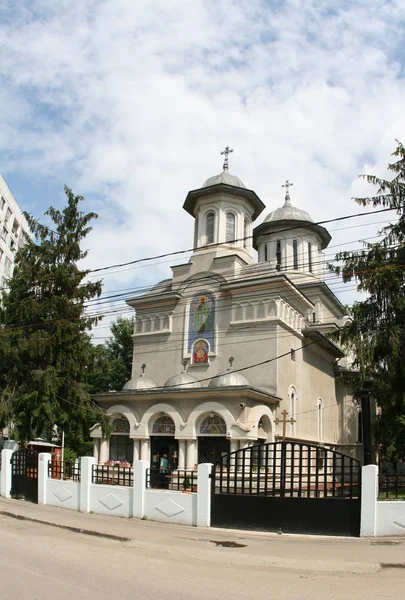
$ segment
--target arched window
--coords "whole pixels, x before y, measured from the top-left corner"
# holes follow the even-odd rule
[[[279,240],[277,240],[276,245],[276,269],[279,270],[281,269],[282,254],[281,251],[281,241]]]
[[[226,435],[226,424],[223,418],[219,414],[213,413],[204,419],[201,423],[199,433],[201,435]]]
[[[215,242],[214,241],[214,233],[215,217],[214,212],[211,211],[206,214],[205,219],[205,241],[207,244]]]
[[[293,268],[297,271],[299,267],[298,262],[298,245],[297,240],[293,240]]]
[[[323,400],[319,398],[317,402],[317,414],[318,434],[318,439],[321,440],[323,439],[323,413],[324,405]]]
[[[308,246],[308,269],[312,274],[312,245],[309,241]]]
[[[243,242],[243,246],[245,249],[248,245],[249,224],[248,220],[245,216],[244,221],[244,227],[243,238],[244,236]]]
[[[265,244],[264,249],[264,261],[267,262],[268,260],[268,248],[267,244]]]
[[[297,397],[296,390],[293,386],[290,391],[290,416],[292,420],[290,427],[291,427],[291,435],[295,436],[296,432],[296,428],[297,408]]]
[[[226,242],[230,242],[234,241],[236,237],[235,232],[235,215],[232,213],[228,212],[226,215]]]

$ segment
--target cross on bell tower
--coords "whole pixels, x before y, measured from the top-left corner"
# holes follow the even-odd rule
[[[223,168],[224,170],[228,170],[229,168],[229,159],[228,159],[230,152],[231,154],[234,150],[229,148],[229,146],[226,146],[224,151],[220,152],[222,153],[220,154],[225,156],[224,161]]]

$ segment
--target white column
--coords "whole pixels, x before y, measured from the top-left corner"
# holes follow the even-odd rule
[[[133,464],[140,459],[140,443],[138,439],[133,439]]]
[[[378,475],[378,467],[375,465],[367,465],[362,468],[362,479],[361,502],[361,516],[360,537],[375,536],[377,532],[377,519]]]
[[[80,499],[79,508],[80,512],[89,513],[91,509],[90,497],[92,484],[92,468],[95,463],[95,459],[92,457],[81,457],[81,470],[80,493]]]
[[[149,459],[149,439],[145,439],[141,440],[141,460],[144,461],[144,460],[148,461]]]
[[[235,440],[233,438],[230,442],[230,452],[236,452],[238,449],[238,440]]]
[[[50,453],[40,453],[38,459],[38,504],[46,505],[46,492],[48,477],[48,463],[51,461],[52,457]]]
[[[95,459],[96,463],[99,463],[100,451],[100,439],[96,438],[94,438],[93,441],[93,456]]]
[[[198,465],[197,485],[198,483],[197,492],[197,526],[202,527],[210,527],[211,517],[211,488],[212,490],[210,475],[211,474],[213,465],[210,463],[203,463]]]
[[[145,515],[145,503],[146,481],[146,472],[148,468],[150,468],[150,460],[137,460],[133,466],[134,471],[133,486],[133,500],[132,515],[136,518],[143,518]]]
[[[184,469],[185,467],[186,441],[184,440],[179,440],[179,448],[178,465],[178,469]]]
[[[11,476],[12,471],[11,468],[11,463],[10,463],[13,452],[13,450],[9,449],[3,449],[1,453],[1,469],[0,492],[1,496],[8,498],[12,497],[11,496],[11,483],[12,485]]]
[[[109,458],[109,442],[110,441],[105,438],[104,438],[100,440],[100,449],[99,458],[100,464],[104,464]]]
[[[197,462],[196,453],[196,440],[187,440],[187,448],[186,465],[186,469],[190,470],[194,470],[194,466]]]

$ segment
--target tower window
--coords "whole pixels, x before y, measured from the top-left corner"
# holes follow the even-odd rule
[[[313,273],[312,272],[312,245],[309,241],[308,246],[308,266],[309,272]]]
[[[296,271],[299,268],[298,263],[298,245],[297,240],[293,240],[293,267]]]
[[[267,262],[268,260],[268,248],[267,244],[265,244],[264,249],[264,261]]]
[[[231,242],[235,240],[235,215],[232,213],[227,213],[226,216],[226,242]]]
[[[279,240],[277,240],[276,245],[276,269],[279,270],[281,269],[281,262],[282,258],[281,249],[281,241]]]
[[[247,245],[248,239],[247,241],[248,235],[248,220],[246,217],[244,220],[244,232],[243,236],[244,238],[243,243],[243,247],[246,248],[248,244]]]
[[[205,240],[207,244],[215,242],[214,241],[214,229],[215,217],[214,212],[208,212],[205,218],[205,234],[206,240]]]

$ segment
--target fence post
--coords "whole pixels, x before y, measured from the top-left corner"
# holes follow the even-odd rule
[[[211,487],[212,489],[211,475],[213,468],[213,464],[209,463],[203,463],[198,465],[197,482],[197,526],[202,527],[210,527],[211,523]]]
[[[81,457],[81,476],[79,496],[79,512],[90,513],[90,499],[92,480],[92,467],[96,462],[94,457],[84,456],[86,457]]]
[[[145,502],[146,480],[146,471],[150,466],[150,462],[147,460],[138,460],[133,463],[133,509],[132,513],[133,517],[143,518],[145,514]]]
[[[378,480],[378,469],[377,465],[367,465],[362,468],[362,479],[361,502],[361,520],[360,535],[361,537],[376,536],[377,516]]]
[[[9,449],[3,449],[1,455],[1,471],[0,492],[1,496],[7,498],[11,497],[12,474],[11,461],[13,450]]]
[[[46,498],[48,475],[48,464],[52,458],[50,453],[40,453],[38,457],[38,504],[46,504]]]

